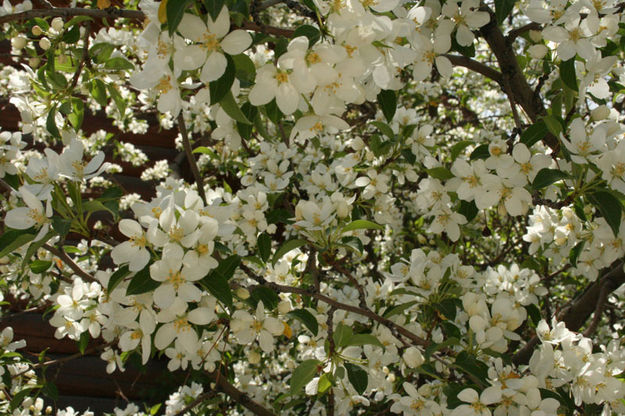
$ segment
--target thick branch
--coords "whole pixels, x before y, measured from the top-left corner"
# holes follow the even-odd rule
[[[573,301],[571,305],[559,313],[557,317],[558,320],[564,322],[567,328],[572,331],[578,331],[584,324],[593,312],[600,314],[598,302],[603,304],[609,294],[625,283],[625,272],[623,269],[623,261],[618,261],[612,268],[599,279],[587,287],[585,291]],[[513,362],[516,364],[526,364],[530,359],[535,347],[539,341],[538,337],[534,336],[526,345],[513,356]]]
[[[235,401],[255,414],[261,416],[275,416],[275,414],[250,398],[247,394],[239,390],[227,380],[225,376],[216,370],[215,372],[208,374],[216,382],[216,388],[231,397]]]
[[[105,18],[113,19],[120,18],[127,18],[135,20],[144,20],[145,14],[141,11],[136,10],[118,9],[113,8],[105,9],[67,8],[46,8],[44,9],[35,9],[24,12],[0,16],[0,24],[16,21],[22,21],[31,19],[37,17],[61,17],[68,18],[78,16],[87,16],[100,19]]]

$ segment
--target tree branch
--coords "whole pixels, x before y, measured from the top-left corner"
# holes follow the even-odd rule
[[[183,145],[186,155],[188,161],[192,172],[195,179],[199,194],[205,206],[207,201],[202,178],[196,161],[192,150],[182,112],[180,112],[178,116],[178,124],[180,133],[182,137],[182,141]]]
[[[94,277],[85,271],[79,266],[63,251],[55,247],[48,244],[43,244],[43,248],[47,250],[51,253],[59,258],[65,263],[79,276],[85,280],[92,282],[99,282]]]
[[[441,55],[449,59],[452,64],[456,66],[461,66],[470,69],[487,77],[491,79],[501,85],[503,80],[501,73],[490,67],[482,63],[461,55],[449,54],[445,54]]]
[[[227,380],[225,376],[216,370],[215,372],[209,374],[216,384],[216,388],[229,396],[235,401],[255,414],[261,416],[276,416],[273,412],[251,399],[247,394],[239,390]]]
[[[118,18],[126,18],[136,20],[142,20],[146,17],[142,11],[136,10],[118,9],[114,8],[102,9],[70,8],[47,8],[43,9],[35,9],[19,13],[0,16],[0,24],[18,21],[28,20],[37,17],[61,17],[68,18],[78,16],[87,16],[100,19],[105,18],[115,19]]]

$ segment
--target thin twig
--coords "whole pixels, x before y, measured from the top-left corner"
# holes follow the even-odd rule
[[[198,190],[198,193],[206,206],[207,201],[202,178],[196,161],[193,153],[189,139],[188,134],[182,113],[179,113],[178,118],[178,124],[180,133],[182,137],[182,141],[185,152],[193,175],[195,179]]]
[[[35,9],[19,13],[9,14],[4,16],[0,16],[0,24],[16,21],[22,21],[32,19],[38,17],[61,17],[68,18],[78,16],[87,16],[95,18],[107,18],[111,19],[120,18],[127,18],[135,20],[145,20],[145,15],[142,11],[134,10],[110,8],[104,9],[70,8],[47,8],[43,9]]]
[[[593,318],[590,324],[587,328],[583,333],[584,336],[587,337],[591,336],[596,330],[602,317],[605,307],[609,293],[612,291],[610,286],[610,281],[606,281],[606,283],[602,285]]]
[[[83,40],[83,46],[82,51],[81,58],[73,77],[69,89],[72,90],[75,88],[77,84],[83,69],[88,58],[89,40],[91,33],[91,26],[88,21],[85,26],[85,34]]]
[[[47,250],[51,253],[59,258],[65,263],[79,276],[85,280],[93,282],[98,282],[98,280],[90,274],[85,271],[79,266],[63,251],[55,247],[48,244],[43,244],[43,248]]]

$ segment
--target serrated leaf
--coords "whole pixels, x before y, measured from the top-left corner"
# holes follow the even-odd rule
[[[55,216],[51,218],[52,229],[61,236],[64,237],[70,232],[71,228],[72,220]]]
[[[452,146],[450,152],[450,156],[452,161],[456,160],[457,158],[464,149],[474,143],[471,141],[465,140],[457,143]]]
[[[347,232],[361,229],[384,230],[384,226],[378,224],[374,222],[367,220],[359,219],[351,222],[341,229],[343,233]]]
[[[31,230],[17,230],[7,229],[0,237],[0,259],[22,246],[30,242],[34,239],[35,235],[30,233]]]
[[[308,244],[308,241],[303,239],[292,239],[284,243],[275,253],[272,259],[272,265],[275,265],[277,261],[289,252],[293,250]]]
[[[94,45],[89,49],[89,54],[94,62],[100,64],[106,62],[110,57],[114,50],[114,45],[107,43],[98,43]]]
[[[130,274],[129,270],[128,265],[123,265],[116,271],[112,274],[109,280],[107,287],[107,293],[110,294],[115,288],[124,278]]]
[[[468,374],[472,375],[479,380],[488,380],[488,366],[483,362],[478,360],[474,357],[465,351],[461,351],[456,357],[454,364],[454,366],[458,367]]]
[[[549,131],[546,124],[543,120],[540,120],[535,123],[527,128],[521,135],[520,140],[523,143],[529,148],[539,141],[545,137]]]
[[[109,94],[115,103],[121,116],[125,116],[126,103],[120,94],[112,84],[107,84],[106,87],[109,93]]]
[[[321,35],[320,31],[316,27],[309,25],[301,25],[296,28],[293,34],[292,39],[300,36],[304,36],[308,38],[309,44],[309,48],[311,47],[320,39]]]
[[[227,62],[226,68],[222,76],[217,80],[209,83],[210,99],[212,105],[219,103],[231,89],[235,78],[235,74],[236,70],[234,62],[230,55],[225,54]]]
[[[143,269],[136,273],[131,279],[127,288],[126,293],[127,296],[140,294],[149,292],[155,289],[160,286],[161,282],[156,281],[151,278],[149,269],[149,265]]]
[[[397,97],[395,92],[391,90],[381,90],[377,97],[378,102],[387,121],[387,122],[391,122],[395,114],[397,106]]]
[[[293,372],[289,383],[290,385],[290,394],[298,394],[313,378],[318,372],[318,368],[321,363],[319,360],[314,359],[310,359],[302,362]]]
[[[454,178],[454,174],[448,169],[444,167],[436,167],[434,168],[428,169],[425,171],[429,174],[428,175],[434,178],[441,180],[448,180],[452,178]]]
[[[512,11],[516,0],[495,0],[495,14],[498,25],[499,24],[500,26]]]
[[[219,104],[229,117],[236,121],[240,123],[245,124],[251,125],[252,124],[241,110],[235,100],[233,96],[231,91],[228,91],[221,100]]]
[[[80,36],[80,29],[79,25],[75,25],[69,30],[64,33],[62,37],[63,42],[70,44],[76,43],[79,40]]]
[[[218,275],[226,280],[228,280],[233,277],[234,273],[239,266],[241,261],[240,256],[236,255],[232,255],[219,262],[219,265],[210,273]]]
[[[349,363],[345,362],[344,366],[347,371],[348,378],[350,382],[358,394],[362,395],[366,391],[368,384],[368,377],[367,373],[364,369],[359,366]]]
[[[411,301],[398,305],[386,310],[383,315],[383,317],[388,318],[401,313],[418,303],[420,303],[417,301]]]
[[[298,320],[312,332],[315,337],[318,333],[318,323],[315,317],[308,311],[304,309],[297,309],[289,312],[287,315],[292,317]]]
[[[577,77],[575,70],[575,58],[571,58],[571,59],[561,62],[559,67],[560,71],[560,77],[565,85],[574,91],[578,91]]]
[[[561,180],[566,179],[570,177],[570,175],[566,173],[556,169],[542,168],[536,175],[532,184],[532,189],[538,190],[546,187],[552,184]]]
[[[598,191],[589,195],[589,198],[593,204],[601,213],[612,230],[615,236],[618,236],[621,220],[621,216],[623,208],[621,201],[616,197],[607,191]]]
[[[258,248],[261,259],[265,262],[268,260],[271,253],[271,242],[272,242],[271,238],[267,233],[263,232],[259,236],[257,240]]]
[[[228,55],[233,60],[235,68],[235,75],[241,82],[241,87],[247,87],[251,86],[254,81],[256,77],[256,69],[253,61],[246,54],[242,53],[242,54],[232,56]]]
[[[91,94],[96,101],[99,105],[105,107],[107,103],[107,96],[105,84],[99,79],[96,79],[91,82],[90,89]]]
[[[464,200],[460,200],[460,206],[458,212],[466,218],[467,222],[469,222],[474,219],[477,215],[479,211],[474,201],[468,202]]]

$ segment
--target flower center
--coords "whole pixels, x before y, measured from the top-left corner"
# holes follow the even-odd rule
[[[275,79],[280,83],[283,83],[288,82],[288,74],[284,72],[279,72],[275,75]]]
[[[167,280],[170,284],[172,284],[175,290],[179,290],[178,289],[185,281],[184,277],[181,275],[180,271],[176,272],[173,272],[170,268]]]
[[[219,40],[218,40],[216,35],[211,33],[206,33],[208,34],[204,34],[202,44],[201,46],[209,52],[211,52],[218,49],[220,45]]]

